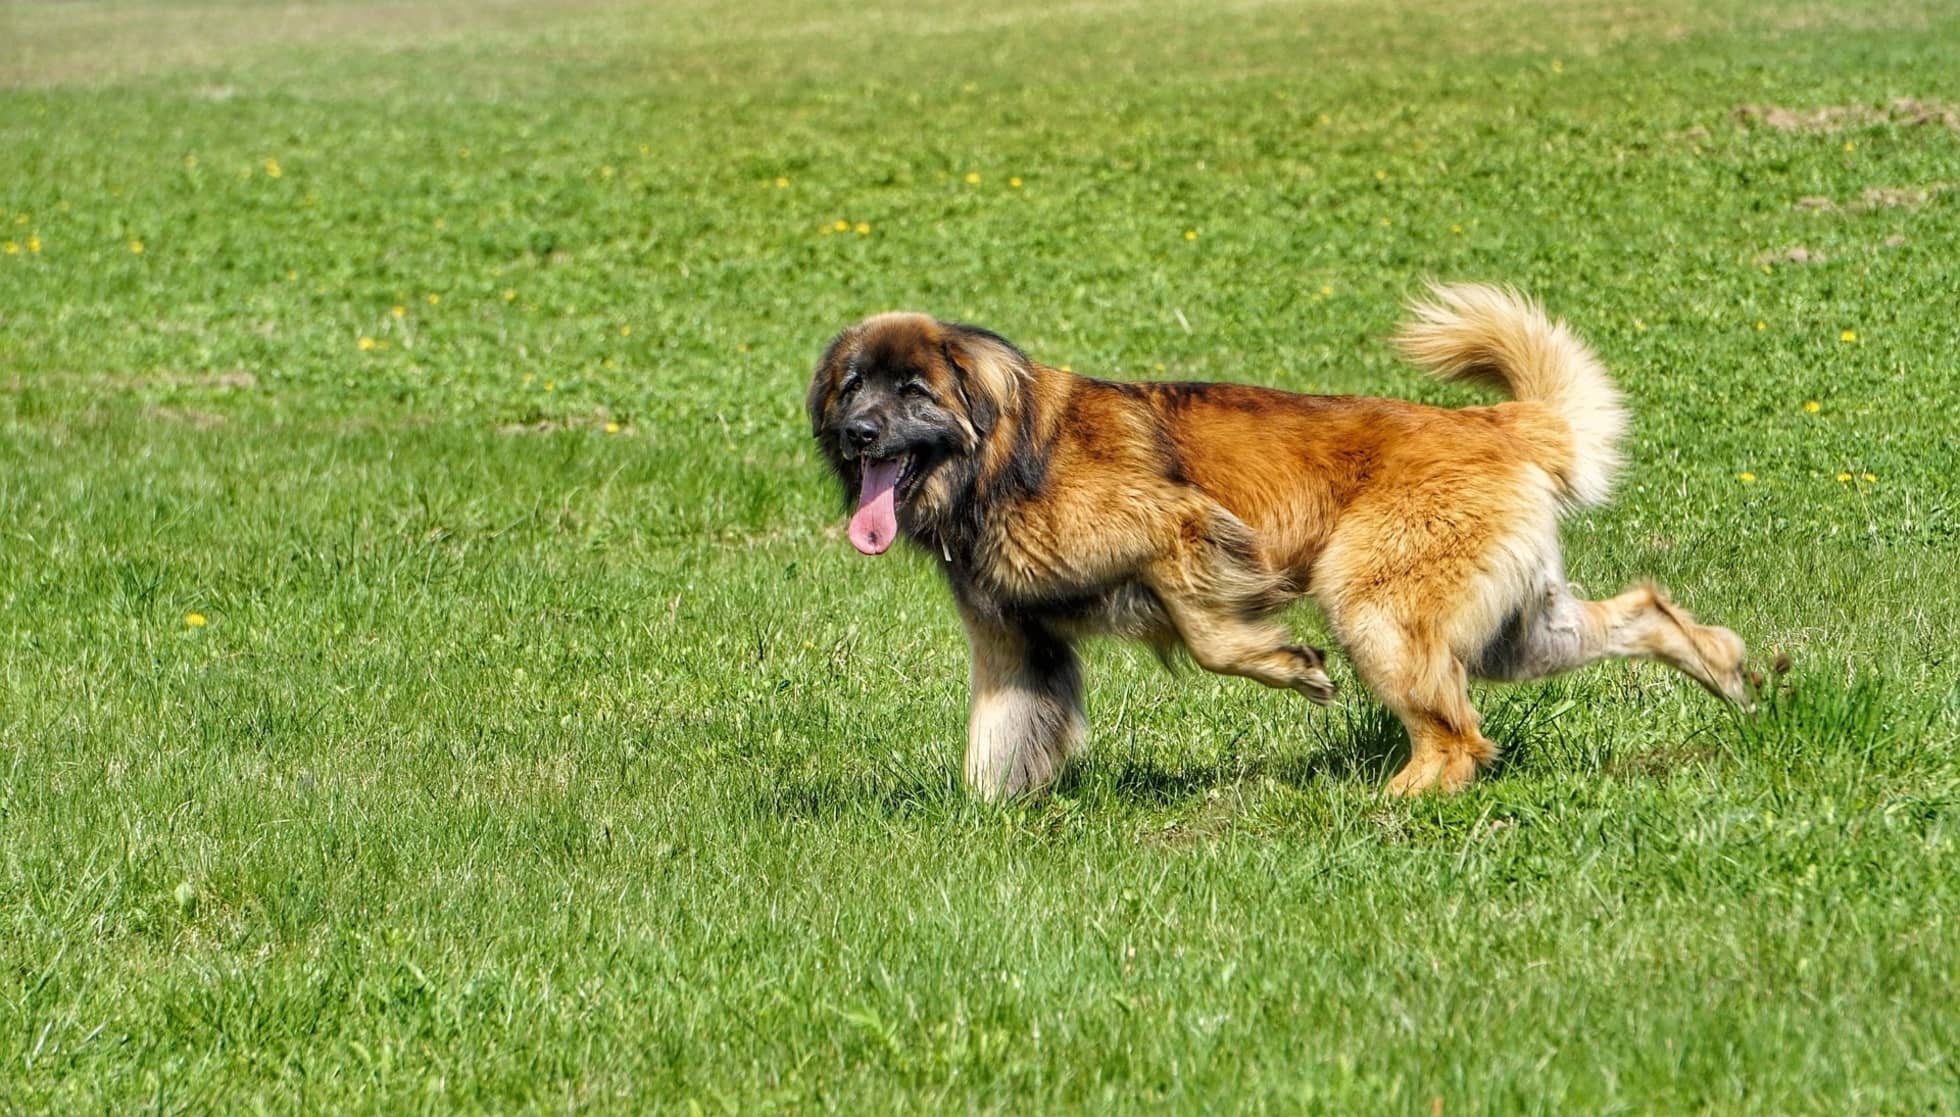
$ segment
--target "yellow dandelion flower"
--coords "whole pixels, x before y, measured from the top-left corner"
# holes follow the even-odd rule
[[[283,171],[276,159],[272,158],[266,158],[263,164],[264,171],[267,176],[273,178],[278,178],[282,177]]]
[[[0,251],[7,255],[17,255],[20,251],[20,246],[16,242],[9,240],[0,246]]]
[[[1391,218],[1385,216],[1380,219],[1380,225],[1383,227],[1390,227],[1392,224]]]
[[[286,279],[289,281],[295,281],[298,277],[297,271],[289,269],[286,273]]]
[[[357,347],[364,351],[370,351],[376,348],[376,342],[374,338],[367,336],[360,336],[357,341]]]
[[[1022,177],[1014,176],[1009,179],[1009,187],[1015,189],[1020,189],[1023,185]]]
[[[1555,60],[1551,61],[1550,68],[1553,73],[1563,73],[1564,67],[1562,60]]]
[[[1385,181],[1389,176],[1386,170],[1379,169],[1374,172],[1374,176],[1377,181]]]
[[[1843,145],[1842,150],[1847,153],[1852,152],[1856,150],[1856,146],[1855,142],[1847,140]]]
[[[31,254],[37,254],[41,251],[42,243],[38,235],[30,235],[26,243],[27,250]]]
[[[619,336],[624,337],[630,336],[632,332],[632,328],[630,324],[622,324],[618,329]]]
[[[1632,321],[1636,331],[1645,331],[1647,327],[1643,320],[1639,318],[1636,318]]]
[[[1317,119],[1319,124],[1324,125],[1331,124],[1331,115],[1324,112],[1319,114]]]
[[[604,426],[605,433],[610,434],[618,434],[622,428],[620,424],[615,421],[609,421]]]
[[[604,178],[610,178],[614,176],[616,170],[611,164],[601,166],[599,173]]]
[[[609,370],[617,369],[617,363],[615,359],[611,357],[607,357],[602,360],[602,367]]]
[[[144,242],[138,239],[133,239],[128,242],[128,249],[133,254],[142,254],[146,251]]]
[[[978,184],[982,179],[978,171],[970,171],[964,176],[964,180],[967,184],[972,185]]]
[[[776,189],[787,189],[790,185],[790,181],[787,177],[779,176],[774,180]]]
[[[1198,232],[1194,229],[1188,229],[1184,232],[1183,236],[1186,241],[1195,241],[1198,237]]]
[[[1767,322],[1759,319],[1755,324],[1755,329],[1760,332],[1767,329]]]
[[[390,312],[392,316],[398,319],[405,317],[406,309],[404,305],[397,304],[391,308]]]
[[[1855,330],[1846,329],[1841,332],[1840,337],[1841,342],[1848,343],[1857,342],[1858,336]]]
[[[1768,275],[1773,274],[1773,269],[1769,264],[1765,263],[1760,266],[1760,269],[1763,274]]]
[[[555,391],[555,382],[547,380],[543,385],[543,389],[548,392]]]
[[[1450,230],[1453,235],[1463,235],[1464,229],[1461,224],[1452,224]]]
[[[195,169],[198,165],[198,158],[193,154],[186,154],[183,159],[183,166],[187,169]]]
[[[440,303],[441,299],[441,294],[432,292],[426,295],[426,300],[429,305],[436,305]]]
[[[847,232],[850,228],[850,224],[847,220],[839,219],[833,222],[832,228],[837,232]]]
[[[1864,482],[1871,483],[1875,482],[1879,479],[1873,472],[1865,472],[1861,475]]]
[[[1821,403],[1816,400],[1810,400],[1803,403],[1803,408],[1806,413],[1813,414],[1818,414],[1821,410]]]
[[[1332,285],[1324,285],[1319,289],[1319,293],[1324,297],[1332,296],[1334,292]]]
[[[185,627],[198,628],[205,627],[208,622],[204,614],[197,612],[190,612],[185,615],[184,620]]]
[[[855,232],[859,235],[869,235],[871,228],[870,224],[866,222],[858,222],[855,227]]]
[[[1744,471],[1738,474],[1738,479],[1744,483],[1753,483],[1757,480],[1757,476],[1752,472]]]
[[[1836,476],[1836,480],[1840,483],[1848,483],[1853,479],[1853,475],[1848,472],[1839,472]]]
[[[517,294],[515,290],[507,288],[502,293],[502,297],[504,301],[509,302],[514,301]]]
[[[745,342],[738,342],[735,347],[737,352],[747,354],[750,350],[750,346]]]
[[[652,148],[650,144],[643,143],[639,145],[639,152],[643,155],[651,155]]]

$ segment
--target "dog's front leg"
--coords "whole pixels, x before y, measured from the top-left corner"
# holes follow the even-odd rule
[[[996,800],[1045,789],[1060,776],[1068,759],[1083,746],[1086,734],[1080,663],[1069,642],[1034,621],[999,621],[962,610],[972,652],[971,705],[965,775],[969,788],[982,799]]]

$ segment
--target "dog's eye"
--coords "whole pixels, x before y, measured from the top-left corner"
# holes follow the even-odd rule
[[[839,387],[839,398],[847,398],[857,390],[860,385],[861,377],[858,373],[853,372],[846,377]]]
[[[926,399],[934,398],[930,389],[922,380],[912,380],[904,384],[901,389],[903,394]]]

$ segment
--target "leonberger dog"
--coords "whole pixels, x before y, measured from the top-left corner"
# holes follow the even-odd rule
[[[814,435],[854,509],[846,533],[859,552],[878,556],[904,535],[942,568],[971,645],[971,705],[964,775],[973,792],[990,800],[1047,788],[1086,739],[1079,640],[1099,633],[1137,639],[1168,658],[1180,647],[1204,669],[1295,691],[1323,705],[1335,694],[1320,650],[1293,640],[1275,615],[1303,593],[1315,599],[1357,674],[1406,726],[1411,757],[1387,787],[1395,795],[1460,790],[1498,755],[1466,693],[1469,678],[1516,681],[1555,675],[1611,656],[1656,658],[1738,706],[1753,701],[1743,642],[1730,629],[1700,624],[1656,586],[1642,582],[1607,600],[1587,600],[1565,581],[1557,531],[1560,514],[1607,499],[1627,418],[1618,390],[1580,337],[1508,289],[1436,285],[1395,337],[1404,356],[1433,375],[1490,385],[1511,397],[1493,405],[1448,409],[1391,399],[1301,394],[1229,383],[1121,382],[1090,378],[1039,364],[997,333],[913,313],[881,313],[841,332],[822,354],[806,401]]]

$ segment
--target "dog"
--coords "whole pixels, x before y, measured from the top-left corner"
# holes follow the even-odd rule
[[[1181,647],[1201,668],[1295,691],[1323,705],[1335,694],[1320,650],[1292,640],[1275,615],[1302,594],[1314,598],[1359,677],[1407,728],[1411,757],[1387,786],[1394,795],[1460,790],[1498,756],[1467,696],[1469,678],[1522,682],[1614,657],[1656,658],[1738,707],[1754,700],[1743,641],[1730,629],[1700,624],[1656,586],[1642,582],[1607,600],[1585,600],[1565,581],[1557,531],[1560,514],[1607,500],[1628,419],[1619,392],[1583,340],[1515,291],[1480,285],[1434,286],[1395,337],[1403,355],[1433,375],[1497,387],[1508,401],[1453,410],[1385,398],[1309,395],[1224,383],[1102,381],[1043,366],[993,331],[912,313],[881,313],[839,333],[822,354],[806,399],[814,437],[845,492],[849,540],[865,555],[882,554],[902,535],[927,553],[947,578],[971,648],[971,699],[964,776],[973,793],[994,800],[1048,788],[1086,741],[1079,640],[1101,634],[1140,640],[1169,661]]]

